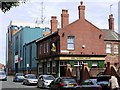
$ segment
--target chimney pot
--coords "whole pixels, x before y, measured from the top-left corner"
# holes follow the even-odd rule
[[[57,30],[58,20],[57,22],[57,17],[56,16],[52,16],[51,19],[51,33],[55,32]]]
[[[67,25],[69,24],[69,17],[68,10],[64,9],[62,9],[61,20],[61,28],[63,28]]]
[[[108,18],[109,25],[109,29],[113,31],[114,31],[114,18],[112,13],[110,16],[109,14],[109,20]]]
[[[80,4],[80,6],[78,6],[79,14],[79,19],[84,19],[85,17],[85,6],[83,5],[83,1],[81,1]]]

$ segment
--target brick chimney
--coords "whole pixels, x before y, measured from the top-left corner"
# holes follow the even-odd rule
[[[51,33],[55,32],[56,30],[57,32],[58,20],[57,22],[57,17],[56,16],[52,16],[51,19]]]
[[[108,24],[109,22],[109,29],[113,31],[114,31],[114,18],[112,13],[110,16],[109,14]]]
[[[68,10],[62,9],[61,20],[61,28],[63,28],[67,25],[69,24],[69,17]]]
[[[82,0],[80,3],[80,6],[78,6],[79,14],[79,19],[85,19],[85,5],[84,7]]]

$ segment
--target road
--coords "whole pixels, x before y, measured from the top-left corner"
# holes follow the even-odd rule
[[[22,85],[22,82],[15,82],[11,81],[13,80],[13,77],[12,76],[8,76],[7,79],[7,81],[0,81],[0,90],[48,90],[50,89],[45,89],[37,88],[37,86],[33,85]]]

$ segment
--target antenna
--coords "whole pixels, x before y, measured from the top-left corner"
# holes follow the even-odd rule
[[[42,0],[41,5],[41,24],[45,23],[44,22],[45,18],[43,14],[44,13],[43,10],[44,12],[43,2]]]
[[[41,10],[41,17],[40,18],[36,18],[36,19],[35,23],[39,25],[39,24],[43,24],[45,19],[44,14],[43,16],[44,11],[43,13],[44,9],[43,4],[43,0],[42,0],[41,4],[40,2],[41,8],[40,12]]]
[[[111,8],[113,5],[112,3],[110,6],[110,16],[111,14]]]

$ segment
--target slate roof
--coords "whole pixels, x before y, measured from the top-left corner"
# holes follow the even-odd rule
[[[120,41],[120,34],[118,34],[118,33],[113,31],[109,29],[101,29],[105,34],[105,40],[109,40]]]

